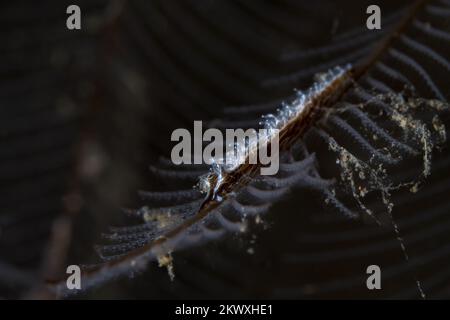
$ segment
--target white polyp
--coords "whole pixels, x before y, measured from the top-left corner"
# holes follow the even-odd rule
[[[281,130],[290,120],[301,114],[308,103],[315,97],[321,93],[334,81],[339,78],[351,68],[350,63],[343,67],[336,67],[324,73],[318,74],[314,77],[316,81],[309,89],[304,92],[300,91],[296,91],[296,98],[291,104],[282,103],[280,107],[277,110],[276,114],[272,114],[264,115],[260,124],[267,129],[277,129]]]
[[[300,115],[311,100],[319,95],[333,83],[351,69],[351,64],[342,67],[338,66],[323,73],[317,74],[314,78],[316,82],[306,91],[296,91],[296,99],[289,104],[284,102],[277,109],[275,113],[263,115],[259,124],[263,128],[258,131],[258,135],[257,139],[253,139],[248,143],[236,143],[233,148],[228,148],[224,158],[213,160],[209,175],[202,178],[208,180],[199,183],[205,186],[209,188],[208,194],[211,190],[215,193],[223,180],[223,172],[232,172],[245,162],[249,154],[258,151],[258,144],[263,145],[269,143],[274,137],[278,137],[277,133],[290,121]],[[210,175],[216,176],[216,182],[215,186],[210,186]]]

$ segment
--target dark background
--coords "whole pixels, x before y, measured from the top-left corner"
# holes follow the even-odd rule
[[[136,208],[143,204],[136,191],[156,189],[162,183],[149,174],[148,167],[160,155],[170,155],[170,132],[179,127],[192,128],[193,120],[211,120],[220,117],[223,107],[262,103],[291,95],[294,88],[301,89],[311,84],[312,75],[299,80],[295,85],[267,89],[260,85],[263,80],[314,66],[331,58],[325,54],[316,61],[284,62],[278,58],[285,52],[303,51],[339,41],[343,34],[364,29],[367,7],[373,1],[236,1],[171,1],[76,1],[82,11],[82,31],[66,30],[66,8],[72,1],[14,1],[0,6],[0,298],[45,297],[41,281],[63,274],[65,265],[98,262],[93,246],[107,227],[128,222],[121,211],[122,206]],[[264,224],[244,235],[231,235],[221,241],[174,253],[175,280],[171,282],[166,270],[152,263],[144,274],[119,279],[79,297],[92,298],[419,298],[415,278],[420,280],[428,298],[447,298],[449,294],[449,170],[450,153],[447,148],[435,158],[433,175],[418,195],[400,194],[394,212],[411,259],[406,263],[391,225],[380,227],[361,221],[350,221],[325,208],[320,199],[307,192],[293,192],[290,198],[275,205],[264,219]],[[378,264],[382,271],[382,291],[368,291],[365,285],[366,266]],[[380,1],[383,20],[410,1]]]

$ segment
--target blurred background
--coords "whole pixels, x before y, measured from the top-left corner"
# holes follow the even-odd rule
[[[192,128],[193,120],[210,121],[219,118],[224,107],[259,104],[279,100],[309,86],[315,73],[361,58],[372,42],[399,20],[401,10],[412,1],[377,1],[382,10],[382,31],[370,31],[365,28],[367,7],[374,1],[223,0],[81,1],[17,1],[1,4],[0,18],[0,298],[47,298],[43,281],[63,276],[67,265],[99,262],[93,246],[102,242],[101,235],[110,226],[130,223],[120,208],[137,208],[145,204],[137,195],[137,191],[156,189],[163,183],[149,173],[148,166],[162,155],[168,156],[171,150],[170,135],[175,128]],[[292,192],[291,197],[273,207],[260,226],[246,234],[231,235],[221,241],[174,253],[175,280],[171,282],[166,269],[152,262],[145,273],[119,279],[74,298],[162,299],[167,298],[282,298],[295,299],[420,298],[415,280],[419,279],[428,298],[448,298],[450,291],[450,250],[449,153],[448,148],[435,156],[432,175],[419,194],[400,193],[394,197],[394,212],[411,260],[406,262],[391,226],[380,227],[363,220],[351,221],[326,208],[320,199],[307,192]],[[285,59],[293,52],[299,54],[327,45],[334,45],[353,37],[363,38],[348,56],[338,50],[300,59]],[[366,287],[366,267],[372,264],[380,265],[382,272],[382,290],[369,291]],[[72,3],[81,7],[82,30],[68,30],[66,9]],[[264,81],[295,72],[299,73],[292,83],[267,87]],[[438,8],[445,7],[442,20],[434,22],[450,34],[448,2],[436,0]],[[444,95],[450,97],[447,79]]]

